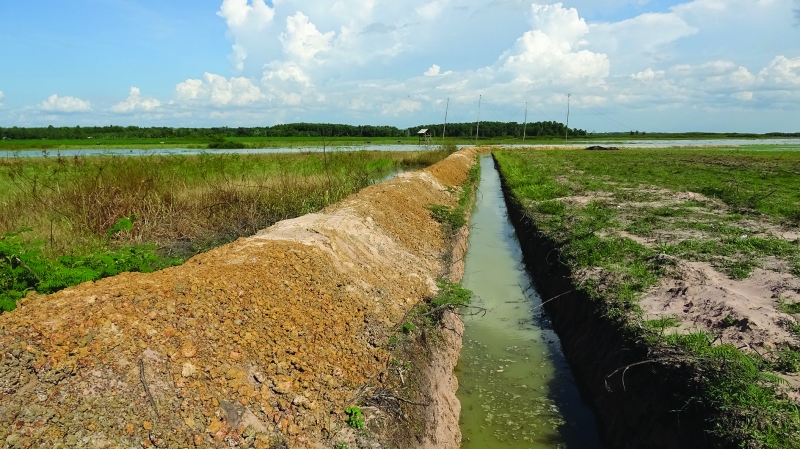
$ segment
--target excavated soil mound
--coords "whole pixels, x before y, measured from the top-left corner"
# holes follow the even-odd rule
[[[435,279],[445,271],[441,258],[448,249],[438,223],[430,217],[430,204],[454,205],[458,198],[454,188],[466,179],[476,151],[468,148],[423,171],[400,175],[390,181],[370,187],[325,211],[280,223],[252,237],[242,239],[193,258],[184,265],[149,274],[128,273],[94,283],[86,283],[49,296],[31,294],[16,311],[0,316],[0,447],[270,447],[283,440],[292,447],[330,447],[325,439],[334,427],[342,427],[342,410],[361,386],[387,366],[390,355],[383,347],[392,329],[416,302],[435,293]]]

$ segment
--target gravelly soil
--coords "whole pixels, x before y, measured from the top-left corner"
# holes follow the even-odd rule
[[[125,274],[93,283],[86,283],[49,296],[29,295],[16,311],[0,316],[0,441],[4,447],[270,447],[284,440],[291,447],[331,447],[327,438],[333,427],[343,426],[343,408],[365,382],[386,367],[391,355],[383,348],[390,331],[416,302],[435,293],[435,279],[444,272],[442,256],[447,247],[438,223],[431,219],[428,204],[454,205],[458,195],[451,189],[464,181],[475,158],[474,150],[463,150],[427,170],[398,176],[390,181],[370,187],[323,212],[283,222],[252,236],[195,257],[182,266],[148,274]]]

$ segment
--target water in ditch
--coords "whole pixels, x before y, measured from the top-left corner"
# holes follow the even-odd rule
[[[462,433],[462,448],[601,448],[592,413],[582,401],[569,367],[561,351],[559,341],[541,308],[536,308],[541,302],[523,265],[521,249],[507,215],[498,175],[491,157],[481,157],[482,174],[477,202],[471,221],[472,229],[463,285],[474,292],[473,305],[486,309],[486,314],[465,317],[464,345],[457,370],[459,385],[458,395],[462,406],[460,425]]]

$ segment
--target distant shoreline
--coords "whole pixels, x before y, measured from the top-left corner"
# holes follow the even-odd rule
[[[217,151],[208,148],[209,142],[195,139],[143,139],[118,139],[100,140],[90,144],[85,140],[13,140],[9,139],[0,141],[0,151],[38,151],[83,150],[89,151],[134,149],[139,150],[158,150],[181,149]],[[519,138],[493,138],[479,139],[479,145],[507,146],[530,145],[579,145],[587,143],[629,144],[639,142],[689,141],[740,142],[749,142],[754,145],[767,141],[777,144],[800,142],[800,138],[796,137],[768,136],[746,137],[719,135],[663,135],[607,136],[603,135],[582,137],[568,140],[553,137],[541,138],[534,137],[523,140]],[[242,143],[246,149],[349,147],[392,145],[419,145],[418,137],[388,138],[361,138],[343,137],[322,139],[305,137],[255,138],[245,138],[229,137],[229,141]],[[474,145],[476,140],[467,138],[432,138],[428,146],[451,145]],[[120,140],[109,144],[109,140]]]

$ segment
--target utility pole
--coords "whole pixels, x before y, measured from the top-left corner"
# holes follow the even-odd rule
[[[570,100],[571,94],[568,94],[568,107],[566,124],[565,139],[565,143],[568,139],[569,123],[570,104]]]
[[[525,115],[523,131],[523,142],[525,141],[526,135],[527,116],[528,108],[528,102],[526,102],[525,109]]]
[[[479,98],[478,118],[477,122],[476,131],[476,136],[475,145],[477,145],[479,136],[480,116],[480,112],[482,95],[480,95]]]
[[[445,134],[446,130],[447,118],[449,110],[449,97],[447,100],[447,104],[445,117],[444,122],[442,137],[443,137],[442,144],[443,146],[445,143]]]

